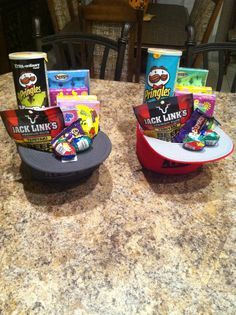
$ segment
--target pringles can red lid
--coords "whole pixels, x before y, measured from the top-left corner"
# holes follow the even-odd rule
[[[146,102],[150,102],[174,95],[174,90],[180,58],[183,52],[179,50],[148,48],[148,58],[147,62],[145,83],[144,100]]]
[[[47,80],[46,69],[47,54],[43,52],[15,52],[9,54],[13,75],[15,88],[18,107],[21,109],[28,108],[36,109],[40,109],[49,107],[48,88]]]

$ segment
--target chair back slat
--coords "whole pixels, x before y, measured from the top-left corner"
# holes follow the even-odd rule
[[[102,57],[101,67],[100,72],[100,78],[103,79],[105,78],[105,70],[106,66],[109,53],[110,48],[108,47],[104,47],[104,51]]]
[[[94,34],[76,33],[64,33],[48,36],[41,39],[41,46],[44,51],[44,47],[52,47],[56,60],[56,68],[59,69],[71,68],[75,69],[82,68],[90,69],[90,74],[93,78],[94,70],[100,63],[94,60],[95,51],[98,47],[103,50],[101,58],[101,63],[99,71],[99,79],[105,79],[106,69],[108,65],[108,56],[111,49],[117,55],[116,60],[116,65],[114,73],[114,80],[120,80],[123,66],[124,56],[128,38],[127,36],[127,32],[122,33],[121,37],[118,42],[99,35]]]
[[[208,57],[208,52],[203,52],[203,67],[204,69],[208,69],[209,68]]]
[[[223,80],[225,69],[224,70],[225,60],[225,51],[221,50],[218,53],[218,78],[217,82],[216,91],[220,91],[222,86]]]
[[[225,63],[226,56],[230,56],[231,53],[236,53],[236,42],[218,42],[220,43],[214,42],[216,43],[210,43],[195,45],[192,42],[191,46],[187,46],[186,53],[186,63],[188,67],[192,67],[196,66],[195,62],[194,62],[199,55],[203,55],[203,68],[208,69],[210,68],[209,61],[209,53],[213,52],[217,53],[217,60],[218,74],[216,82],[217,82],[216,87],[216,91],[220,91],[222,88],[223,79],[226,72],[226,61]],[[236,92],[236,73],[231,88],[231,92]]]
[[[68,58],[69,56],[70,64],[71,68],[74,69],[76,68],[76,64],[75,49],[73,43],[74,42],[68,41],[67,43],[67,47],[69,55]]]

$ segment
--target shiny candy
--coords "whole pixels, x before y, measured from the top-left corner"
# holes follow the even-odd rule
[[[202,137],[203,135],[203,140],[206,146],[212,146],[216,145],[220,138],[219,134],[216,132],[212,130],[206,130],[205,132],[204,130]]]
[[[72,144],[76,150],[76,152],[81,152],[86,150],[91,146],[92,140],[87,136],[81,136],[81,137],[73,139]]]
[[[205,146],[205,144],[203,142],[199,141],[192,141],[188,142],[184,142],[183,144],[183,148],[193,151],[201,151]]]

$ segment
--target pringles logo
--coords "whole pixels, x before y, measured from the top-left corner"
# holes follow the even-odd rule
[[[146,89],[145,92],[145,99],[148,100],[154,98],[159,99],[162,97],[166,97],[170,96],[170,90],[172,89],[165,87],[168,82],[170,78],[170,76],[166,68],[162,66],[161,67],[153,66],[150,70],[149,75],[148,73],[147,84],[152,88],[150,89]]]
[[[35,86],[35,85],[37,81],[37,77],[34,73],[28,71],[21,73],[21,74],[19,78],[19,83],[24,89],[25,90],[20,90],[17,94],[18,99],[21,101],[26,97],[28,96],[32,96],[38,93],[41,93],[41,87],[39,86]]]

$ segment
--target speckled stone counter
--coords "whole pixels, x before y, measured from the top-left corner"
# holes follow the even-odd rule
[[[90,177],[77,184],[48,184],[32,181],[20,171],[21,162],[14,143],[0,122],[1,180],[0,243],[0,314],[92,315],[181,314],[236,314],[235,287],[235,211],[236,199],[235,188],[236,180],[234,154],[220,161],[206,165],[197,172],[182,176],[165,176],[142,170],[135,153],[135,118],[132,111],[132,105],[142,103],[143,85],[123,82],[91,81],[91,92],[97,94],[102,103],[101,120],[101,128],[110,138],[113,146],[111,155]],[[235,135],[236,94],[221,94],[217,95],[217,117],[221,121],[223,129],[234,139]],[[1,109],[17,108],[11,74],[0,76],[0,103]]]

